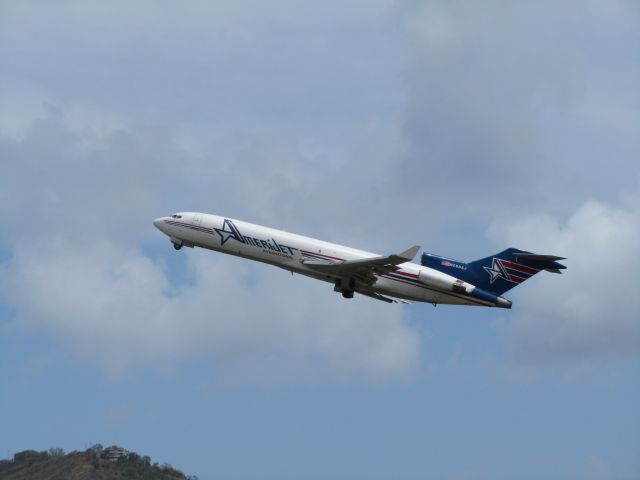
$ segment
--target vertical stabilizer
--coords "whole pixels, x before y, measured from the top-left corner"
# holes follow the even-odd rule
[[[441,271],[472,284],[487,291],[500,295],[525,281],[542,270],[558,273],[566,267],[556,261],[564,258],[550,255],[539,255],[513,248],[509,248],[494,255],[468,263],[453,260],[427,253],[422,254],[422,265]]]

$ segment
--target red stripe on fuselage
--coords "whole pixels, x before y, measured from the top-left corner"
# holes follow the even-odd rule
[[[172,225],[180,227],[184,227],[208,233],[212,233],[212,230],[206,227],[202,227],[202,226],[173,221],[167,220],[166,223]]]
[[[417,279],[419,276],[416,274],[400,271],[393,271],[391,273],[400,275],[415,279]]]

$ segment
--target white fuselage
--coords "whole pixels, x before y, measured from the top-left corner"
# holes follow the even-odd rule
[[[337,262],[370,258],[376,254],[275,229],[215,215],[189,212],[156,219],[153,224],[171,239],[176,247],[184,246],[191,247],[195,246],[238,256],[274,265],[290,271],[332,283],[336,282],[336,277],[318,271],[304,264],[304,260],[317,260],[331,262]],[[495,306],[491,303],[467,296],[464,291],[472,292],[475,287],[436,270],[414,263],[408,262],[398,265],[399,269],[379,276],[373,285],[360,285],[359,290],[407,300],[434,303],[469,305]],[[450,288],[453,283],[457,284],[458,290],[454,293]]]

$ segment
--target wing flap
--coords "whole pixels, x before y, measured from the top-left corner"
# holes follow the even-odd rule
[[[355,290],[360,294],[379,300],[383,301],[387,303],[399,303],[410,304],[414,302],[398,298],[388,296],[380,294],[374,292],[370,292],[359,290]]]

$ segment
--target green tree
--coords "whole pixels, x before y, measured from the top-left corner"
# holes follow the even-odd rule
[[[64,449],[60,448],[53,448],[49,449],[49,455],[53,458],[59,458],[64,456]]]

